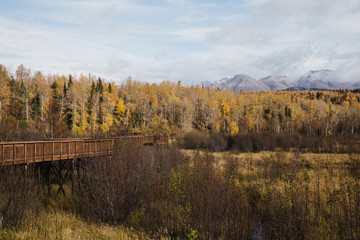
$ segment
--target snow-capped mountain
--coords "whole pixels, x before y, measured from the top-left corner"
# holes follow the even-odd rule
[[[333,71],[327,70],[319,70],[315,71],[310,71],[301,76],[295,83],[295,87],[299,87],[309,89],[341,89],[344,84],[339,83],[335,81],[335,76]]]
[[[273,75],[261,79],[258,81],[263,83],[269,87],[271,91],[276,91],[285,89],[290,87],[293,86],[294,83],[288,77],[284,76]]]
[[[245,90],[250,91],[269,91],[270,89],[268,86],[261,82],[256,80],[249,76],[242,74],[240,74],[233,77],[234,78],[223,79],[223,80],[219,82],[215,82],[214,86],[212,87],[218,88],[222,90],[226,90],[241,91]]]
[[[314,71],[310,71],[299,77],[300,78],[291,79],[285,76],[272,75],[264,78],[257,80],[247,75],[242,74],[236,75],[231,78],[223,78],[214,82],[205,81],[201,83],[203,87],[209,88],[209,87],[222,90],[244,91],[242,90],[251,91],[267,91],[290,90],[317,90],[326,89],[330,90],[341,89],[356,89],[360,87],[360,82],[351,83],[347,81],[347,83],[339,81],[339,78],[335,75],[334,71],[328,70],[318,70]]]

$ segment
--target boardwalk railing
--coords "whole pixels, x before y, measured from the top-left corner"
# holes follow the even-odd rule
[[[110,139],[106,140],[75,140],[53,141],[38,141],[16,142],[0,142],[0,165],[4,165],[23,164],[50,161],[70,159],[94,156],[108,155],[112,153],[114,143],[114,139]]]
[[[36,141],[14,142],[0,142],[0,166],[5,165],[24,164],[42,162],[71,159],[98,156],[111,155],[114,147],[115,139],[89,140],[84,140],[62,139],[64,140],[48,141]],[[119,139],[125,141],[133,141],[138,144],[146,145],[159,144],[168,144],[168,136],[124,136]]]

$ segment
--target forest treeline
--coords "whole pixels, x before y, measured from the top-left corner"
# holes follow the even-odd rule
[[[137,132],[145,134],[174,134],[193,131],[232,134],[266,133],[285,134],[294,134],[327,136],[332,135],[358,135],[360,131],[360,93],[355,91],[296,91],[262,92],[258,93],[245,91],[240,93],[203,88],[199,86],[185,87],[179,83],[164,81],[158,84],[143,83],[129,78],[121,84],[104,81],[100,78],[90,74],[77,76],[71,75],[45,75],[40,71],[33,71],[20,64],[15,71],[10,71],[4,66],[0,64],[0,136],[2,140],[10,140],[16,138],[21,138],[21,134],[31,132],[32,138],[50,138],[72,136],[87,136],[97,133],[112,133],[121,129],[131,132]]]

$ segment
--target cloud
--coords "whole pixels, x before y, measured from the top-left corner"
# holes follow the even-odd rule
[[[347,79],[354,79],[359,75],[360,31],[360,4],[359,0],[305,0],[299,1],[277,0],[252,0],[236,1],[230,0],[218,1],[173,0],[153,1],[107,0],[101,1],[91,0],[61,1],[57,0],[43,1],[13,0],[15,8],[2,5],[3,13],[0,19],[0,64],[23,64],[36,69],[48,71],[52,73],[89,72],[114,80],[124,79],[130,75],[144,81],[181,80],[186,83],[216,80],[221,77],[244,73],[258,78],[273,74],[296,75],[312,70],[321,69],[335,69]]]
[[[341,61],[337,68],[335,70],[337,79],[341,81],[348,82],[360,82],[360,73],[359,69],[360,63],[360,53],[358,53],[357,56],[354,56],[343,61]]]
[[[269,0],[260,5],[255,14],[260,20],[274,22],[288,21],[308,27],[313,28],[320,25],[334,22],[337,18],[345,16],[350,14],[351,15],[358,11],[360,4],[358,0],[346,0],[342,1],[334,0],[315,0],[317,1],[309,0],[296,1],[278,0]]]
[[[170,4],[174,4],[182,6],[188,6],[192,5],[192,2],[188,0],[165,0],[166,2]]]
[[[217,29],[215,28],[208,27],[206,28],[196,28],[182,29],[174,31],[171,31],[166,34],[170,35],[175,36],[182,40],[187,41],[204,41],[208,35],[215,31]]]
[[[207,36],[207,39],[210,44],[229,45],[240,45],[249,44],[253,45],[262,41],[266,41],[270,39],[270,36],[268,36],[259,28],[247,25],[241,24],[233,25],[223,26],[219,28],[215,31],[210,32]]]

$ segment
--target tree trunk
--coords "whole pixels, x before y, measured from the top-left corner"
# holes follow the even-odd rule
[[[55,138],[54,137],[54,125],[53,127],[54,124],[52,120],[50,122],[50,131],[51,139]]]
[[[44,122],[44,97],[45,96],[41,95],[41,121]]]
[[[61,98],[61,102],[60,113],[60,118],[61,120],[64,112],[64,97],[62,94]]]
[[[72,129],[74,129],[76,122],[76,104],[75,97],[73,97],[73,110],[72,108],[73,114]]]
[[[26,110],[25,108],[26,112],[26,120],[28,123],[29,119],[29,100],[27,92],[26,94],[25,100]]]
[[[325,122],[324,123],[324,132],[325,138],[327,138],[327,134],[329,126],[329,123]]]

